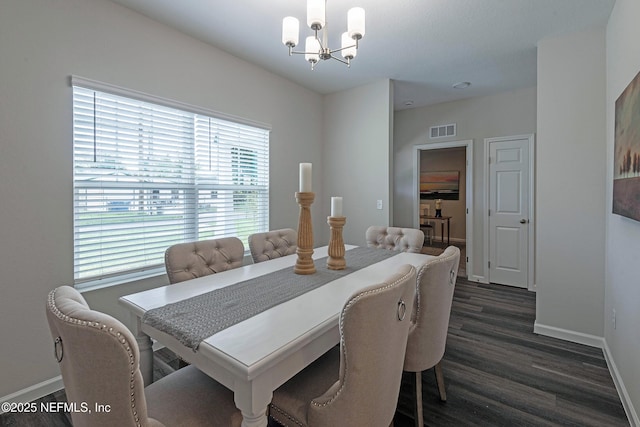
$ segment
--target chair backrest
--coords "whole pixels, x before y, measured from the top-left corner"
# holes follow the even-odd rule
[[[341,312],[340,323],[341,346],[339,380],[322,395],[311,401],[308,416],[308,426],[358,426],[389,425],[394,415],[400,387],[408,330],[410,326],[410,315],[415,293],[416,270],[413,266],[405,265],[383,283],[369,287],[350,297]]]
[[[405,252],[420,253],[424,242],[424,234],[421,230],[409,228],[378,226],[370,226],[366,231],[365,237],[366,237],[367,246]]]
[[[168,248],[165,252],[165,266],[168,277],[171,284],[228,270],[242,266],[244,255],[244,246],[241,240],[236,237],[229,237],[217,239],[205,240],[176,244]]]
[[[139,350],[135,339],[131,333],[122,323],[110,316],[90,309],[81,294],[70,286],[61,286],[48,294],[46,315],[53,339],[56,358],[59,364],[68,401],[77,404],[76,410],[71,412],[74,427],[148,426],[151,419],[147,417],[147,410],[143,381],[139,368]],[[109,411],[98,412],[95,405],[109,405]]]
[[[296,253],[297,245],[297,233],[295,229],[286,228],[284,229],[274,230],[266,232],[253,234],[248,237],[248,241],[249,247],[254,263],[258,263],[264,261],[289,255]]]
[[[454,291],[460,259],[460,251],[457,247],[449,246],[440,256],[430,259],[418,269],[416,296],[412,318],[412,324],[409,334],[404,369],[411,372],[421,372],[434,366],[441,360],[444,354]]]

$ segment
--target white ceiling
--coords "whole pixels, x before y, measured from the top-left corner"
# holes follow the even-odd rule
[[[344,90],[384,78],[394,79],[394,108],[403,110],[407,101],[412,101],[414,107],[536,86],[536,44],[542,39],[606,25],[615,0],[400,0],[392,1],[370,0],[327,0],[327,24],[330,48],[339,47],[341,33],[346,30],[346,15],[349,8],[360,5],[366,12],[366,32],[350,69],[336,61],[321,61],[312,72],[302,55],[288,56],[287,49],[281,42],[282,18],[289,15],[299,18],[301,46],[311,31],[306,26],[306,0],[111,0],[123,5],[322,94]],[[452,84],[467,80],[473,84],[468,89],[453,89]]]

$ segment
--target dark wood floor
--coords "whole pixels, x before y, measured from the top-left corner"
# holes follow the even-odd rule
[[[523,289],[474,283],[460,278],[456,287],[446,352],[442,363],[447,393],[447,402],[441,402],[438,397],[433,372],[428,370],[423,376],[424,425],[436,426],[630,426],[608,370],[601,350],[534,334],[533,327],[535,316],[535,294]],[[32,427],[37,426],[72,426],[66,414],[2,414],[0,418],[0,426]],[[395,427],[413,426],[413,406],[410,376],[405,374],[394,421]],[[156,379],[176,368],[177,362],[169,351],[156,352]],[[64,391],[46,397],[42,400],[65,400]]]
[[[442,362],[448,401],[444,403],[439,400],[432,370],[423,374],[423,401],[425,426],[547,426],[551,425],[574,426],[629,426],[628,422],[601,350],[594,348],[534,334],[533,327],[535,316],[535,294],[523,289],[494,285],[479,284],[459,278],[456,288],[445,355]],[[413,418],[406,416],[413,413],[412,389],[409,376],[405,373],[395,423],[396,427],[413,426]]]

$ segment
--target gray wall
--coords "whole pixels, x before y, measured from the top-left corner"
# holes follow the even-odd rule
[[[326,219],[330,212],[330,196],[343,196],[343,212],[347,219],[343,232],[343,238],[346,243],[365,245],[365,229],[370,225],[389,225],[391,163],[390,148],[391,119],[393,112],[391,97],[391,83],[388,79],[349,90],[325,96],[324,149],[323,161],[326,166],[326,173],[323,178],[326,197],[322,201],[323,210],[321,215],[325,219],[324,234],[328,237],[329,230]],[[383,200],[383,210],[376,209],[376,200]]]
[[[485,214],[483,180],[485,171],[483,159],[484,138],[534,133],[536,128],[536,88],[528,88],[502,93],[497,95],[463,100],[427,107],[395,111],[393,147],[394,151],[394,182],[393,201],[394,205],[393,218],[394,225],[411,227],[413,222],[413,184],[414,146],[434,142],[465,140],[473,139],[473,168],[474,172],[473,199],[473,262],[467,277],[482,277],[487,260],[483,250],[483,223]],[[429,139],[429,127],[457,122],[457,137]]]
[[[322,127],[323,97],[223,52],[167,28],[125,8],[105,0],[30,0],[26,1],[3,1],[0,10],[0,261],[2,296],[0,300],[0,398],[58,376],[60,371],[52,356],[52,347],[44,312],[46,294],[57,285],[73,283],[72,176],[72,117],[70,75],[74,74],[249,119],[271,124],[271,228],[297,227],[298,207],[293,196],[298,187],[298,162],[314,163],[314,189],[319,200],[326,198],[322,186]],[[166,282],[164,276],[156,279],[87,293],[86,297],[93,306],[121,317],[116,296]],[[314,228],[319,229],[327,223],[318,209],[314,212]]]
[[[536,194],[537,237],[536,241],[537,291],[536,330],[548,334],[554,331],[595,338],[603,336],[605,211],[605,62],[605,29],[601,29],[540,42],[538,48],[538,116]]]
[[[627,411],[636,426],[640,426],[640,335],[637,328],[640,324],[640,264],[637,259],[640,252],[640,223],[611,213],[612,195],[614,130],[614,109],[615,101],[624,89],[640,70],[640,52],[637,42],[640,38],[640,28],[637,24],[637,18],[640,14],[640,3],[636,0],[617,0],[607,28],[606,39],[607,58],[606,115],[606,197],[604,205],[606,214],[605,219],[606,229],[604,329],[607,351],[610,355],[609,363],[614,373],[618,373],[620,380],[617,384],[622,396],[628,399]],[[615,330],[610,319],[614,308],[616,312],[616,326]]]

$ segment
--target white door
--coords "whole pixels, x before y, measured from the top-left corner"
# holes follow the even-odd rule
[[[530,210],[529,199],[529,138],[513,138],[489,142],[489,249],[489,282],[528,288],[528,270],[529,250],[528,233]]]

